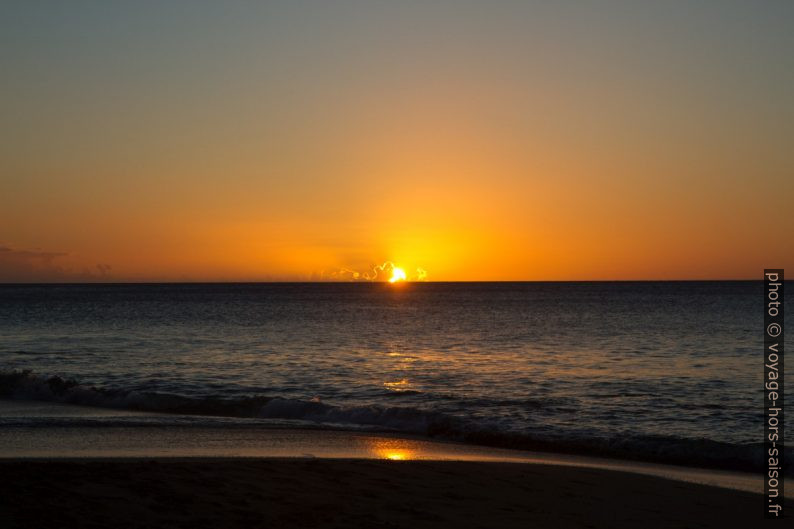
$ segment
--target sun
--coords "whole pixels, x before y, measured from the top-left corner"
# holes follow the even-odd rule
[[[404,270],[398,267],[394,267],[392,270],[392,275],[388,282],[393,283],[400,281],[404,281],[408,278]]]

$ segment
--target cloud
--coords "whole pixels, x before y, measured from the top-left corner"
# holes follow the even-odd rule
[[[311,279],[315,281],[359,281],[363,282],[384,281],[388,281],[392,276],[392,271],[397,266],[389,260],[379,265],[373,265],[364,270],[360,271],[347,268],[325,269],[319,272],[312,274]],[[408,281],[427,281],[427,272],[421,268],[417,268],[414,274],[405,269]]]
[[[68,253],[36,250],[15,249],[7,246],[0,246],[0,282],[7,283],[50,282],[93,282],[106,280],[110,279],[111,266],[106,264],[98,264],[92,269],[85,268],[80,271],[73,270],[59,262],[63,258],[69,255]]]

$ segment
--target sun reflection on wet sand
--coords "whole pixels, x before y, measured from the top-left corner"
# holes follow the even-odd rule
[[[374,438],[370,440],[368,447],[370,451],[376,458],[397,461],[417,459],[419,454],[418,443],[409,440],[399,439],[382,439]]]

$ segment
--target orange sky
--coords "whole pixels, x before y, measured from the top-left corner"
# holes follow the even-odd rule
[[[212,4],[44,10],[21,2],[0,21],[6,40],[0,63],[9,80],[0,97],[0,281],[308,280],[391,261],[411,272],[421,266],[432,280],[542,280],[760,278],[763,267],[794,267],[794,144],[794,42],[788,24],[794,11],[782,4],[760,10],[728,2],[692,8],[681,5],[624,9],[632,3],[607,2],[601,7],[536,7],[472,2],[450,11],[439,5],[373,6],[365,2],[297,3],[289,6],[221,8]]]

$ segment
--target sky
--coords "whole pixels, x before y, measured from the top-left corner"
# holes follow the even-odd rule
[[[515,280],[761,279],[763,268],[794,268],[794,3],[782,0],[742,1],[402,1],[154,2],[5,0],[0,11],[0,282],[79,281],[267,281],[365,278],[378,264],[393,263],[412,277],[438,281]]]

